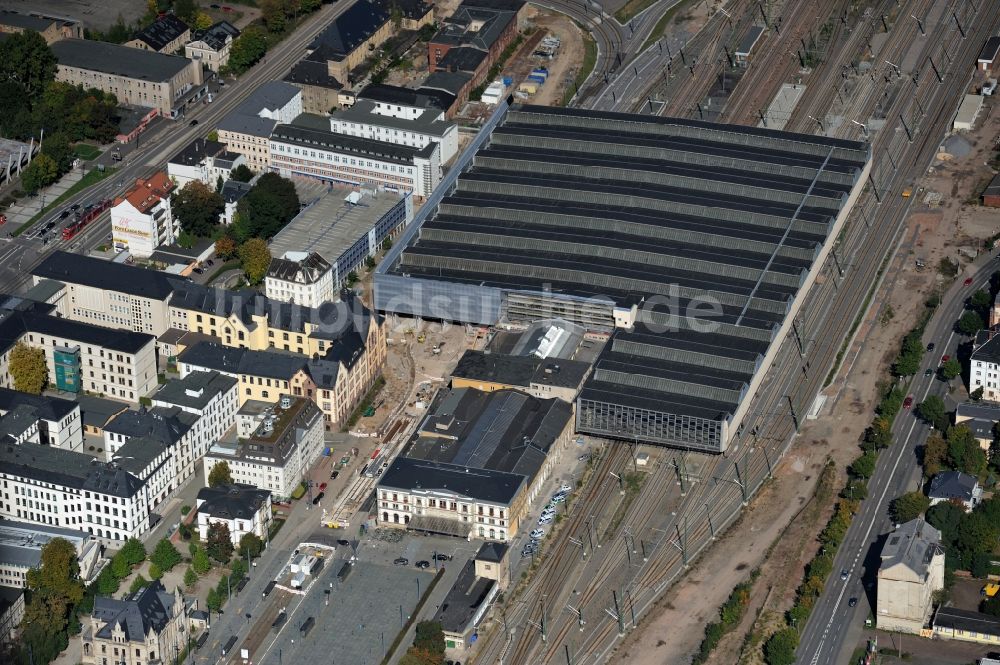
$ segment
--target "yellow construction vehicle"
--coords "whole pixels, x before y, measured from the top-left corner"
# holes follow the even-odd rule
[[[981,595],[985,597],[992,597],[996,595],[1000,589],[1000,584],[992,582],[990,582],[983,587],[981,591]]]

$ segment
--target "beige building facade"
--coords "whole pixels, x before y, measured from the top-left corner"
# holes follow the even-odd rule
[[[944,567],[945,555],[941,543],[941,533],[919,518],[901,525],[889,535],[881,554],[881,562],[877,576],[876,622],[880,630],[918,634],[928,626],[932,609],[934,592],[944,588]]]
[[[84,626],[81,634],[82,648],[81,662],[85,665],[150,665],[173,662],[176,647],[185,643],[188,633],[184,608],[184,598],[179,587],[171,594],[167,592],[160,582],[156,581],[137,592],[120,600],[107,597],[95,597],[93,614],[82,619]]]

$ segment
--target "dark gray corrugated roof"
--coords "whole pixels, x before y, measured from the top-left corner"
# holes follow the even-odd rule
[[[102,290],[117,291],[137,296],[160,300],[165,300],[173,290],[172,282],[181,280],[161,272],[135,267],[62,251],[56,251],[51,254],[32,270],[31,274],[40,277],[75,284],[81,284]],[[127,49],[131,52],[142,52],[135,49]]]
[[[381,477],[378,483],[379,487],[400,489],[408,492],[431,491],[437,490],[454,493],[458,495],[496,504],[510,504],[526,481],[523,475],[483,469],[473,469],[462,466],[403,457],[397,457]]]
[[[164,54],[97,41],[71,38],[57,41],[49,46],[61,65],[152,82],[166,82],[179,72],[192,64],[191,60],[183,57]]]

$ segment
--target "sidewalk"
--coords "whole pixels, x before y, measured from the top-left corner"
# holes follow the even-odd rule
[[[55,183],[43,189],[35,196],[22,198],[8,208],[5,213],[7,215],[8,223],[5,228],[7,232],[12,232],[36,215],[47,205],[56,199],[81,180],[85,172],[84,169],[74,168]]]

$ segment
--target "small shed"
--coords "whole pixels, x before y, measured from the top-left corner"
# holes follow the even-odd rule
[[[764,27],[754,25],[750,27],[746,33],[742,37],[734,55],[735,65],[746,67],[749,64],[751,55],[764,32]]]
[[[983,97],[975,94],[966,94],[959,108],[953,123],[953,129],[956,131],[968,131],[972,129],[983,105]]]

